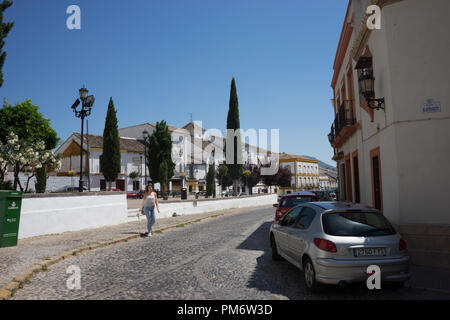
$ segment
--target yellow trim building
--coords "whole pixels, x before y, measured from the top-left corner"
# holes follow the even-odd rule
[[[292,191],[292,192],[304,190],[308,190],[319,189],[319,176],[320,178],[319,169],[319,161],[306,158],[301,156],[283,153],[279,155],[279,160],[280,166],[286,167],[286,166],[290,167],[292,175],[291,183],[291,187],[284,187],[279,189],[285,191]]]

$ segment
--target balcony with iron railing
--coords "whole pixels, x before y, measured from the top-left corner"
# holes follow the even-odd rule
[[[356,131],[357,125],[353,110],[353,100],[344,100],[338,110],[338,112],[333,123],[331,127],[331,131],[329,135],[329,139],[331,144],[334,148],[340,147],[346,140],[350,136]]]

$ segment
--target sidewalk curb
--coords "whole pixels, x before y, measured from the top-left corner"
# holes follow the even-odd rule
[[[67,258],[89,251],[119,243],[126,242],[141,237],[140,233],[135,235],[127,236],[104,241],[94,242],[90,244],[63,251],[58,255],[43,259],[41,262],[31,267],[21,274],[15,277],[11,282],[0,288],[0,300],[8,300],[12,298],[14,294],[26,284],[28,284],[33,277],[38,273],[48,271],[49,267]],[[213,213],[207,216],[190,220],[159,228],[154,230],[153,232],[157,233],[182,226],[199,222],[206,219],[226,215],[233,214],[233,212]]]

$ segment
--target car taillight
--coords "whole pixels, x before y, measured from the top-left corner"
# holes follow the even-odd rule
[[[282,212],[277,210],[276,212],[275,221],[276,223],[283,215],[283,213]]]
[[[337,252],[337,250],[336,245],[332,242],[328,240],[317,238],[315,238],[314,241],[315,245],[320,249],[329,252]]]
[[[402,239],[400,239],[399,244],[399,251],[402,251],[407,249],[407,246],[406,241],[405,241]]]

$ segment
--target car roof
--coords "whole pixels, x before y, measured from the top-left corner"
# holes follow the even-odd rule
[[[308,196],[315,197],[316,195],[315,193],[307,191],[298,191],[300,192],[296,192],[287,194],[284,194],[280,197],[287,197],[304,196]]]
[[[344,202],[336,201],[324,201],[320,202],[309,202],[308,204],[314,205],[324,210],[324,211],[333,210],[346,210],[350,209],[357,210],[362,210],[379,211],[376,209],[372,208],[372,207],[357,203]]]

